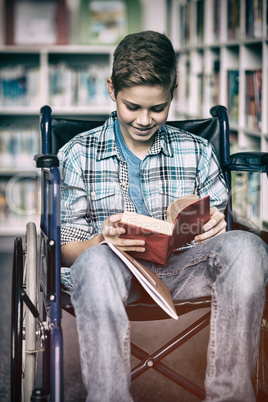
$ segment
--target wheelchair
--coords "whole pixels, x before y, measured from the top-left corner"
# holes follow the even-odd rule
[[[69,296],[62,292],[60,274],[61,263],[60,250],[60,182],[59,163],[56,155],[59,148],[76,134],[100,126],[104,122],[52,118],[52,109],[48,106],[42,106],[40,113],[40,123],[42,139],[42,153],[34,157],[36,167],[41,169],[41,197],[40,240],[35,224],[30,221],[26,227],[25,243],[20,236],[15,239],[13,259],[11,343],[11,401],[47,401],[60,402],[64,400],[63,379],[63,337],[61,325],[61,308],[74,315],[74,311]],[[268,154],[259,152],[241,152],[230,156],[229,131],[227,109],[222,106],[215,106],[210,110],[212,117],[205,119],[167,122],[171,125],[202,136],[213,144],[224,174],[228,189],[231,191],[231,171],[242,171],[268,173]],[[151,368],[159,372],[200,399],[206,398],[204,390],[160,361],[210,324],[210,311],[195,322],[153,353],[149,354],[138,346],[131,343],[131,353],[141,362],[131,369],[131,379],[133,380]],[[268,398],[268,314],[265,310],[262,328],[259,356],[254,377],[257,399]],[[146,299],[126,306],[130,321],[157,320],[170,318],[152,300]],[[197,309],[210,307],[210,297],[197,298],[199,299],[175,301],[175,307],[178,315],[182,315]],[[232,213],[230,199],[226,214],[228,230],[235,229],[251,230],[253,229],[234,221]],[[267,242],[267,232],[256,232]]]

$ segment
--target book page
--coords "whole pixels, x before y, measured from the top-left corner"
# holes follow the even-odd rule
[[[173,223],[176,217],[180,211],[193,202],[197,200],[198,200],[198,196],[195,194],[190,194],[185,196],[184,196],[174,201],[168,206],[167,211],[167,218],[168,222]]]
[[[120,224],[121,226],[125,227],[124,225],[126,224],[131,227],[136,227],[136,234],[143,234],[156,233],[160,233],[171,236],[174,228],[173,223],[168,222],[148,216],[140,214],[133,212],[125,211],[121,219]]]
[[[168,315],[177,320],[178,318],[168,287],[164,283],[164,282],[148,269],[132,257],[126,253],[121,251],[115,246],[111,243],[105,241],[100,244],[106,244],[115,252],[128,267],[133,274],[151,297]]]

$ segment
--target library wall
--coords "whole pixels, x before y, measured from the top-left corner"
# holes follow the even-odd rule
[[[230,121],[231,141],[231,152],[246,150],[268,152],[268,46],[267,41],[268,27],[267,0],[173,0],[172,5],[172,39],[177,49],[178,61],[179,86],[176,101],[177,118],[186,117],[190,118],[210,116],[210,108],[216,104],[221,104],[227,107]],[[258,227],[267,226],[268,218],[268,210],[267,201],[268,194],[266,177],[261,178],[258,174],[249,174],[233,174],[233,199],[236,212]]]
[[[178,56],[178,71],[179,83],[178,92],[172,106],[170,119],[183,118],[208,117],[210,108],[216,104],[226,105],[229,111],[232,151],[243,150],[268,151],[268,81],[267,0],[113,0],[107,1],[79,0],[0,0],[0,227],[0,235],[24,233],[24,222],[32,219],[38,222],[39,206],[38,195],[39,177],[32,163],[32,155],[40,150],[39,108],[49,103],[55,116],[104,119],[113,109],[114,105],[107,95],[105,83],[111,71],[113,52],[116,45],[126,33],[149,29],[165,32],[170,36]],[[265,202],[268,196],[267,183],[258,178],[244,174],[234,178],[237,213],[249,218],[254,224],[261,226],[268,221],[268,208]]]

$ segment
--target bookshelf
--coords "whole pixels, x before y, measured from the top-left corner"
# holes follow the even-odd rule
[[[221,104],[227,106],[229,115],[232,145],[232,152],[243,150],[252,150],[268,152],[268,19],[267,0],[172,0],[171,38],[175,46],[178,57],[178,66],[179,86],[176,98],[175,113],[178,118],[185,118],[208,117],[211,106]],[[253,225],[260,227],[268,224],[268,207],[267,202],[268,196],[267,177],[260,178],[255,174],[233,174],[234,191],[233,198],[236,213],[251,220]]]
[[[111,74],[113,53],[116,45],[126,34],[141,30],[141,0],[111,0],[105,1],[83,0],[43,0],[39,2],[28,0],[0,0],[0,133],[0,236],[24,235],[25,225],[29,220],[34,220],[39,227],[40,203],[40,172],[34,167],[33,156],[40,151],[39,109],[45,104],[49,104],[53,109],[53,115],[58,117],[104,119],[114,110],[114,105],[108,96],[106,88],[106,80]],[[150,12],[146,3],[146,13]]]
[[[113,103],[108,97],[105,85],[106,80],[110,74],[114,45],[99,46],[95,45],[61,45],[33,46],[29,47],[25,45],[18,46],[9,45],[0,47],[0,235],[11,235],[23,233],[26,221],[33,220],[37,223],[40,210],[38,196],[40,183],[39,176],[33,162],[33,155],[40,151],[39,110],[45,104],[51,105],[55,116],[79,118],[89,118],[104,119],[114,108]],[[33,206],[31,200],[35,201]]]

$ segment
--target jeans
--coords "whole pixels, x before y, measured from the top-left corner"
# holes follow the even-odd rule
[[[254,401],[255,397],[251,380],[257,357],[260,328],[265,299],[265,290],[268,274],[268,247],[258,236],[240,231],[231,231],[215,237],[182,253],[172,255],[166,267],[142,260],[140,261],[158,275],[168,286],[174,300],[187,299],[211,295],[212,300],[209,344],[207,354],[207,366],[205,382],[206,401]],[[140,298],[141,290],[132,279],[132,275],[121,260],[105,244],[88,249],[78,257],[71,269],[71,278],[74,285],[72,299],[77,319],[83,380],[88,394],[87,401],[96,402],[127,402],[132,400],[129,389],[130,385],[130,336],[129,323],[125,308],[126,304]]]

